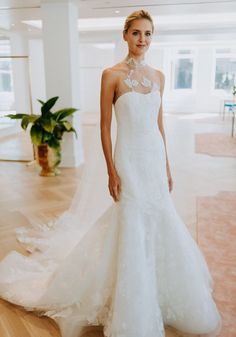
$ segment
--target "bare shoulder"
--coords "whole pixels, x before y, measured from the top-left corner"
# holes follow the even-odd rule
[[[164,85],[165,80],[165,76],[163,72],[158,69],[155,69],[156,75],[159,79],[160,80],[160,84],[163,85]]]
[[[160,87],[161,95],[163,93],[165,84],[165,76],[163,72],[158,69],[154,69],[156,78],[157,78],[160,85]]]
[[[115,84],[118,79],[120,75],[121,67],[120,63],[117,64],[109,68],[104,69],[102,73],[102,79],[105,81],[111,83],[109,84],[113,83]]]
[[[116,75],[113,69],[111,68],[107,68],[103,70],[102,75],[102,82],[107,84],[109,85],[114,84],[116,80],[116,76],[114,75]]]

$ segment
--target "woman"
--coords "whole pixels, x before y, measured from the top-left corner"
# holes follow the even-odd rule
[[[169,325],[187,333],[216,335],[220,331],[221,320],[212,296],[211,278],[204,258],[176,212],[169,193],[173,186],[165,145],[165,136],[163,127],[161,99],[164,87],[164,77],[161,72],[153,69],[146,64],[144,57],[150,43],[154,28],[150,15],[142,10],[133,13],[127,18],[124,29],[124,39],[127,43],[129,51],[125,60],[103,72],[101,92],[101,137],[109,179],[109,190],[114,202],[83,235],[78,229],[83,221],[82,212],[70,212],[62,219],[67,223],[67,227],[62,227],[60,221],[52,236],[46,238],[49,242],[48,249],[43,250],[41,241],[41,253],[34,254],[29,258],[24,258],[16,253],[9,254],[0,264],[0,295],[13,303],[19,304],[30,310],[42,310],[44,314],[56,320],[60,326],[63,337],[79,337],[82,327],[89,325],[103,324],[105,337],[164,337],[164,325]],[[114,106],[117,123],[117,135],[113,160],[111,134],[112,104]],[[61,255],[62,249],[66,256]]]
[[[161,100],[164,88],[164,75],[159,71],[148,66],[145,61],[145,54],[150,45],[154,28],[152,20],[148,13],[142,10],[133,13],[126,19],[123,36],[128,45],[128,55],[124,60],[113,67],[103,72],[101,94],[101,135],[104,153],[106,160],[109,179],[109,191],[115,202],[119,202],[120,214],[125,229],[123,234],[125,238],[131,238],[127,246],[134,251],[123,258],[127,261],[127,275],[134,268],[132,283],[130,274],[127,278],[121,276],[123,269],[119,269],[119,285],[129,287],[130,295],[129,299],[119,300],[119,305],[126,308],[125,313],[119,321],[129,325],[129,320],[127,316],[127,308],[131,310],[130,321],[137,322],[135,332],[123,329],[124,336],[162,336],[163,322],[186,332],[198,334],[215,333],[219,332],[220,326],[220,318],[214,303],[211,298],[211,279],[205,262],[195,243],[190,237],[175,210],[168,192],[172,190],[173,184],[167,155],[165,137],[163,126]],[[114,163],[112,157],[112,147],[110,135],[112,104],[114,104],[118,127],[114,159]],[[136,301],[142,300],[141,309]],[[138,243],[138,248],[133,246],[134,242]],[[140,268],[133,267],[138,263]],[[144,243],[146,239],[146,253]],[[140,254],[143,247],[143,256]],[[122,289],[117,293],[122,294]]]

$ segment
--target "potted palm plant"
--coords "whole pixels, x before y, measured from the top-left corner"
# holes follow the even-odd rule
[[[55,104],[59,97],[57,96],[51,98],[45,102],[38,100],[41,104],[41,114],[38,115],[34,114],[10,114],[5,116],[14,119],[21,119],[21,126],[23,130],[27,130],[28,125],[32,124],[30,131],[31,140],[34,146],[36,160],[42,169],[40,173],[41,176],[54,176],[59,174],[58,166],[61,161],[61,143],[64,132],[73,132],[77,135],[75,130],[72,125],[66,118],[70,116],[78,110],[74,108],[66,108],[53,112],[51,110]]]

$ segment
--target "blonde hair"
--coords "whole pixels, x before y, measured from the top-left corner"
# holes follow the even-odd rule
[[[134,20],[143,19],[148,19],[152,26],[152,34],[154,30],[154,24],[151,16],[148,12],[143,10],[138,10],[140,11],[135,11],[128,16],[125,21],[123,32],[126,33],[132,24],[132,23]]]

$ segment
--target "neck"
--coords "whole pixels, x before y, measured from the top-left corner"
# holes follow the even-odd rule
[[[143,55],[139,56],[133,55],[129,53],[125,59],[125,62],[130,65],[135,66],[142,66],[146,65],[146,63]]]

